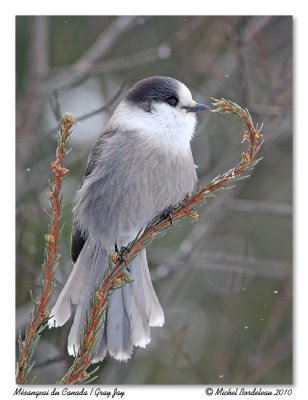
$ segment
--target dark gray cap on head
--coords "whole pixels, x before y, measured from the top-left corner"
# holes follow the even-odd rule
[[[145,104],[149,104],[153,102],[165,101],[168,97],[174,96],[178,98],[178,94],[179,82],[174,78],[158,76],[147,78],[139,81],[131,88],[126,96],[126,100],[137,105],[141,106]]]
[[[144,79],[138,82],[130,89],[125,98],[126,101],[138,106],[147,112],[152,112],[152,104],[155,102],[166,102],[171,106],[176,107],[179,101],[180,89],[181,85],[185,86],[175,79],[170,77],[156,76]],[[192,101],[192,104],[182,105],[182,109],[184,109],[188,112],[196,112],[208,110],[209,106]]]

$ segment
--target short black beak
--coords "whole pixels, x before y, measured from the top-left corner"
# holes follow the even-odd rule
[[[197,103],[195,103],[195,104],[191,106],[183,107],[188,112],[198,112],[205,111],[210,109],[211,108],[203,104]]]

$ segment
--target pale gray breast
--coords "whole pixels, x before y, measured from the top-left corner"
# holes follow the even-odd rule
[[[190,149],[184,154],[172,152],[168,153],[158,148],[150,146],[133,132],[117,133],[106,140],[98,142],[99,152],[96,147],[95,154],[99,154],[92,171],[85,179],[76,197],[75,216],[80,228],[92,234],[98,234],[114,240],[122,233],[130,231],[138,231],[152,220],[156,216],[170,206],[174,206],[185,197],[185,194],[193,191],[197,180],[192,155]]]

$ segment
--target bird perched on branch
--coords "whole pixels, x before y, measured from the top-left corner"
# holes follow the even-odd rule
[[[182,83],[173,78],[156,76],[141,80],[132,87],[118,106],[110,119],[104,132],[98,139],[90,155],[86,172],[76,196],[72,232],[71,253],[74,267],[58,299],[51,312],[49,327],[62,326],[71,316],[71,304],[78,305],[68,340],[68,352],[74,356],[80,345],[80,337],[85,321],[90,299],[97,283],[108,266],[108,256],[116,250],[128,245],[136,236],[153,218],[179,203],[186,195],[194,191],[197,180],[190,144],[196,125],[196,112],[208,110],[207,106],[195,102],[188,88]],[[151,282],[146,256],[146,250],[142,250],[131,262],[129,267],[134,281],[112,292],[110,298],[105,320],[100,329],[95,350],[94,363],[102,360],[107,352],[116,359],[122,361],[130,359],[134,346],[145,347],[150,341],[150,327],[164,325],[164,314]]]

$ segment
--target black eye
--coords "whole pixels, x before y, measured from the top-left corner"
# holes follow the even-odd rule
[[[176,96],[171,96],[167,98],[166,101],[170,106],[175,107],[176,107],[176,104],[177,106],[179,100],[178,99]]]

